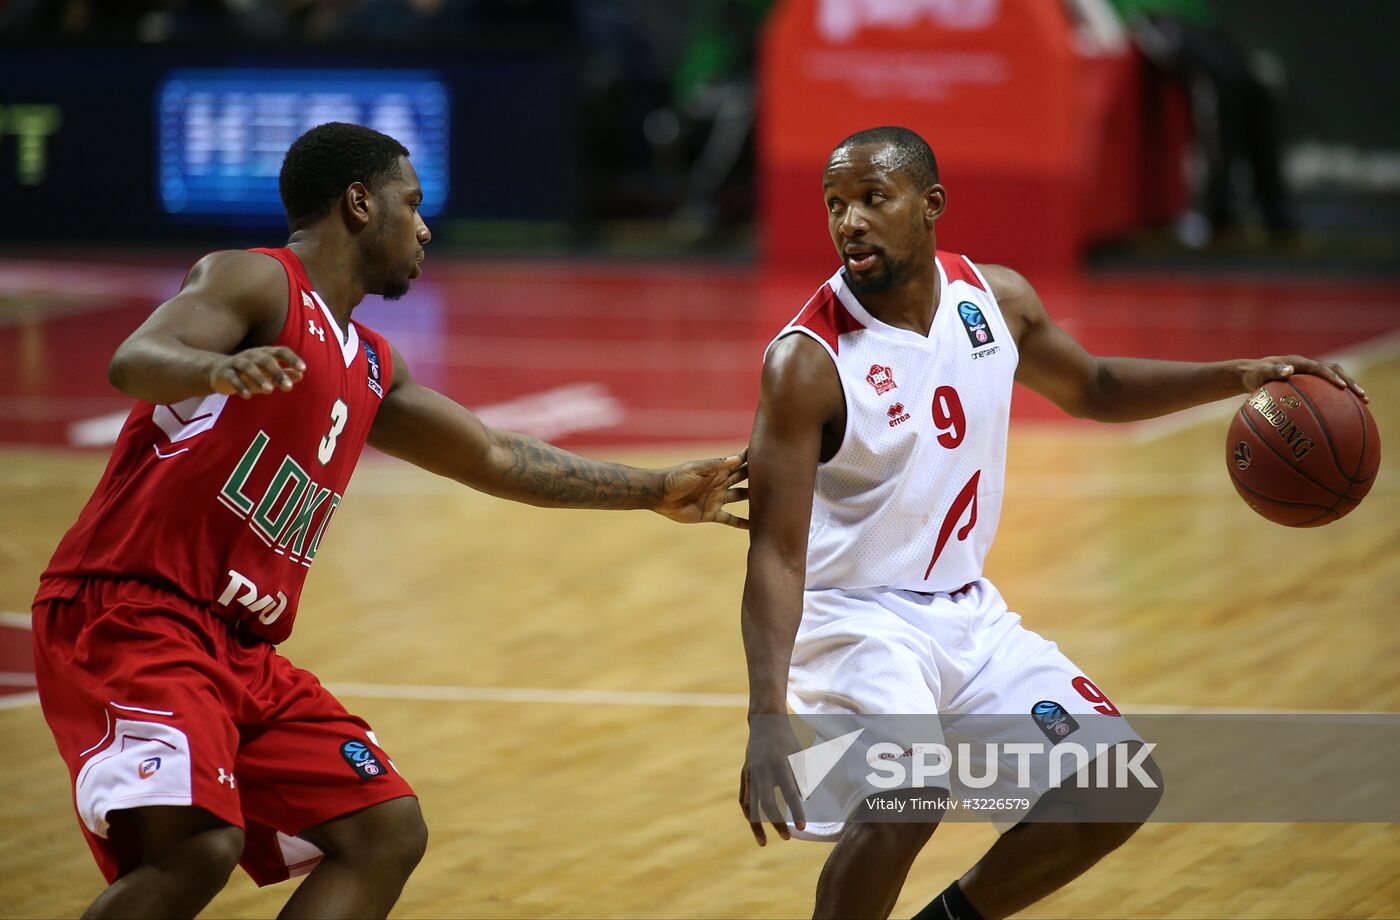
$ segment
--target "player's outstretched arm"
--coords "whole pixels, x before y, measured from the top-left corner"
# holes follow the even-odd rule
[[[842,411],[843,398],[834,365],[819,344],[798,333],[780,340],[770,351],[763,370],[761,393],[750,445],[750,548],[740,617],[749,681],[749,739],[740,779],[739,803],[758,845],[767,844],[761,817],[766,816],[781,839],[791,836],[774,794],[779,790],[800,828],[803,824],[800,798],[787,756],[799,748],[785,720],[787,682],[794,640],[801,620],[809,524],[824,427]]]
[[[117,349],[108,367],[111,384],[134,398],[165,405],[216,392],[248,398],[273,392],[275,387],[289,391],[302,377],[305,365],[289,348],[263,346],[277,337],[287,316],[287,281],[281,264],[265,255],[243,251],[226,251],[209,254],[195,264],[177,295],[157,308]]]
[[[473,413],[440,393],[414,382],[400,354],[394,349],[391,386],[377,415],[369,440],[374,447],[420,467],[495,496],[536,506],[623,510],[648,509],[681,523],[717,522],[744,529],[748,523],[724,510],[724,505],[746,499],[747,490],[736,486],[747,477],[746,451],[724,458],[696,461],[661,470],[648,470],[586,458],[528,436],[485,426]]]
[[[1093,356],[1050,318],[1034,289],[1019,273],[1001,266],[990,265],[981,267],[1016,338],[1020,356],[1016,378],[1073,416],[1111,422],[1131,421],[1156,417],[1189,407],[1249,392],[1271,379],[1284,379],[1295,373],[1315,374],[1366,399],[1365,393],[1342,367],[1297,355],[1203,363]]]

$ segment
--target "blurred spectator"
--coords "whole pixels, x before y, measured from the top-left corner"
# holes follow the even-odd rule
[[[395,43],[439,43],[464,34],[471,0],[226,0],[245,35],[259,39],[313,43],[331,43],[369,37]]]
[[[124,42],[157,43],[178,39],[203,39],[220,34],[228,19],[223,0],[59,0],[55,2],[31,4],[33,13],[28,22],[68,36],[84,36]]]
[[[746,178],[735,174],[751,151],[755,109],[753,85],[758,39],[772,0],[703,0],[693,5],[683,49],[674,71],[669,104],[647,116],[648,139],[659,148],[678,142],[688,148],[679,205],[670,220],[671,232],[680,242],[695,243],[713,235],[729,216],[751,221],[753,212],[746,200],[735,215],[724,214],[723,192],[727,185],[747,184]]]
[[[1247,165],[1259,214],[1270,231],[1280,236],[1294,232],[1294,221],[1281,175],[1280,146],[1271,91],[1252,68],[1243,50],[1217,24],[1209,0],[1110,0],[1126,22],[1137,45],[1153,64],[1185,81],[1194,120],[1197,166],[1193,209],[1178,220],[1177,233],[1182,242],[1197,248],[1208,244],[1218,232],[1239,226],[1240,214],[1233,185],[1238,166]]]

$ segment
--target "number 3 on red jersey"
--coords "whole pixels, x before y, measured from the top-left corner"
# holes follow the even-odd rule
[[[965,541],[977,522],[977,494],[981,471],[977,469],[955,498],[940,527],[934,550],[924,576],[927,580],[960,520],[967,514],[967,523],[957,530],[957,540]],[[947,385],[936,388],[932,405],[933,421],[940,432],[936,441],[946,449],[954,449],[962,443],[966,434],[966,416],[956,389]]]

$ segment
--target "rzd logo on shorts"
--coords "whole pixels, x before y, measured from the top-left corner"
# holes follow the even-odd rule
[[[1059,703],[1052,701],[1041,701],[1034,704],[1030,715],[1051,742],[1061,742],[1080,727],[1077,722]]]
[[[341,745],[340,751],[342,756],[353,770],[357,773],[362,781],[367,781],[385,773],[385,769],[372,750],[362,742],[354,740],[348,740]]]

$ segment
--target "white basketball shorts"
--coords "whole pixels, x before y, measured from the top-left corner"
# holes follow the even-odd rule
[[[826,589],[805,591],[803,616],[795,642],[789,678],[788,705],[795,714],[937,715],[943,731],[977,744],[1019,742],[1053,745],[1055,725],[1033,717],[1037,704],[1056,704],[1072,717],[1080,714],[1072,740],[1092,751],[1098,745],[1142,740],[1097,686],[1051,642],[1023,627],[991,582],[981,578],[959,592],[930,594],[890,589]],[[1032,776],[1028,791],[1013,770],[1002,770],[996,785],[971,792],[960,788],[953,774],[950,794],[1038,799],[1050,786],[1047,770]],[[799,838],[832,841],[841,833],[844,822],[809,822]],[[870,789],[850,789],[848,815]],[[1015,821],[995,824],[1001,832],[1015,825]],[[1019,716],[989,720],[964,716]]]

